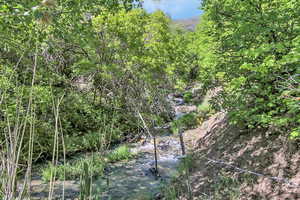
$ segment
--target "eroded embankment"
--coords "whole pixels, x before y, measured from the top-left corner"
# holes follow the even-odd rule
[[[194,162],[190,168],[191,172],[190,179],[192,189],[193,199],[239,199],[243,200],[258,199],[285,200],[283,199],[295,200],[300,198],[300,156],[299,147],[295,141],[291,141],[284,135],[276,135],[267,130],[246,131],[229,124],[225,113],[217,113],[196,129],[188,131],[186,135],[195,136],[191,140],[195,141],[192,153]],[[187,194],[185,182],[173,184],[181,192],[179,199],[187,199]]]

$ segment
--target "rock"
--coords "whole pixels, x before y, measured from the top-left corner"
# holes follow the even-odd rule
[[[173,101],[174,101],[176,105],[183,105],[184,104],[184,100],[181,98],[174,98]]]
[[[161,200],[163,197],[161,193],[158,193],[154,195],[154,199],[157,200]]]

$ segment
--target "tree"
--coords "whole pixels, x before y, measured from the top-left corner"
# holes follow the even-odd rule
[[[203,5],[205,12],[197,31],[199,37],[197,45],[200,58],[200,64],[202,68],[200,78],[207,85],[220,85],[224,88],[221,96],[222,102],[221,106],[229,112],[232,122],[251,128],[270,128],[274,131],[283,133],[299,131],[300,113],[298,97],[299,97],[299,53],[297,49],[299,38],[300,26],[296,23],[299,18],[299,5],[298,1],[287,1],[283,0],[269,1],[242,1],[224,0],[220,1],[212,0],[206,0]]]

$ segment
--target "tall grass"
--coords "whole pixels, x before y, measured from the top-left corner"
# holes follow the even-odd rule
[[[100,154],[93,154],[92,156],[81,158],[72,162],[67,162],[61,165],[54,165],[51,163],[46,167],[42,169],[42,179],[46,182],[50,182],[52,178],[52,174],[55,174],[55,180],[74,180],[79,179],[82,174],[84,168],[84,164],[88,164],[89,168],[89,173],[93,176],[102,176],[104,173],[104,169],[106,165],[106,164],[103,159],[98,155]]]
[[[22,55],[19,61],[13,69],[5,71],[6,68],[2,69],[2,85],[6,85],[0,94],[0,106],[4,111],[3,113],[2,126],[4,122],[5,127],[1,132],[1,137],[0,150],[0,199],[6,200],[10,200],[30,198],[31,194],[31,181],[34,156],[34,146],[36,138],[36,110],[38,105],[35,102],[35,85],[36,73],[38,65],[38,47],[37,45],[32,65],[32,74],[30,86],[19,85],[17,81],[13,81],[16,74],[16,70],[23,57]],[[54,143],[52,155],[53,155],[52,163],[57,163],[58,155],[58,144],[60,133],[62,133],[62,129],[59,117],[59,106],[63,97],[58,100],[53,100],[53,111],[55,118]],[[52,199],[52,190],[50,190],[49,199]],[[23,181],[19,181],[21,173],[23,177]],[[15,102],[10,102],[13,97],[16,98]],[[63,141],[63,135],[61,135],[61,141]],[[53,188],[53,180],[50,187]],[[64,147],[64,142],[62,146]]]
[[[4,120],[6,127],[3,131],[4,139],[1,145],[1,152],[0,157],[1,163],[0,170],[1,168],[0,177],[1,177],[0,194],[4,200],[23,199],[27,190],[27,196],[30,195],[31,172],[32,168],[33,145],[35,129],[35,118],[34,95],[33,96],[34,90],[37,63],[37,46],[32,67],[32,77],[28,101],[26,105],[25,111],[23,103],[25,101],[23,97],[23,90],[19,91],[21,93],[17,95],[15,106],[13,109],[15,113],[12,115],[5,113]],[[11,84],[15,71],[24,56],[21,56],[19,61],[10,73],[7,83],[9,86],[2,91],[1,97],[0,106],[6,110],[9,108],[8,90],[11,89],[16,92],[18,87],[17,82],[15,85]],[[28,145],[27,160],[26,165],[21,165],[20,158],[22,155],[22,148],[24,144],[24,138],[28,130],[29,138],[29,142],[25,145]],[[20,167],[24,168],[26,169],[24,181],[19,190],[17,179]],[[4,75],[7,75],[4,71]]]
[[[66,151],[64,145],[64,141],[62,128],[60,125],[59,111],[60,105],[63,99],[64,95],[59,99],[57,100],[53,99],[53,110],[55,118],[55,125],[53,147],[52,165],[54,166],[58,164],[59,154],[59,141],[60,135],[61,133],[62,149],[63,147],[64,157],[64,162],[65,164]],[[54,189],[54,182],[56,178],[56,173],[55,171],[51,171],[50,176],[50,187],[49,192],[48,199],[51,200],[53,195]],[[63,192],[62,199],[64,199],[64,191],[65,173],[65,169],[63,172],[64,176],[63,177]]]

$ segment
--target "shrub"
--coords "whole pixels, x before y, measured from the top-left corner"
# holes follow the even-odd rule
[[[174,120],[171,124],[171,129],[173,133],[178,133],[179,129],[181,131],[189,129],[194,128],[198,125],[197,117],[198,117],[197,113],[189,113],[184,115],[178,119]]]
[[[300,94],[299,58],[300,52],[299,46],[300,42],[300,35],[299,37],[300,26],[293,26],[300,18],[298,14],[300,10],[300,1],[295,1],[288,3],[284,0],[279,0],[275,3],[271,1],[238,1],[226,0],[222,1],[208,0],[203,2],[204,15],[202,15],[196,34],[198,38],[194,45],[197,52],[200,56],[199,62],[201,67],[199,74],[199,78],[207,90],[213,87],[221,86],[223,90],[219,96],[218,101],[221,108],[229,113],[229,117],[232,123],[237,124],[246,128],[262,128],[267,129],[271,128],[282,134],[291,133],[295,134],[294,129],[300,126],[299,118],[300,110],[299,98]]]
[[[184,102],[189,103],[192,101],[193,96],[192,92],[185,92],[183,95]]]

